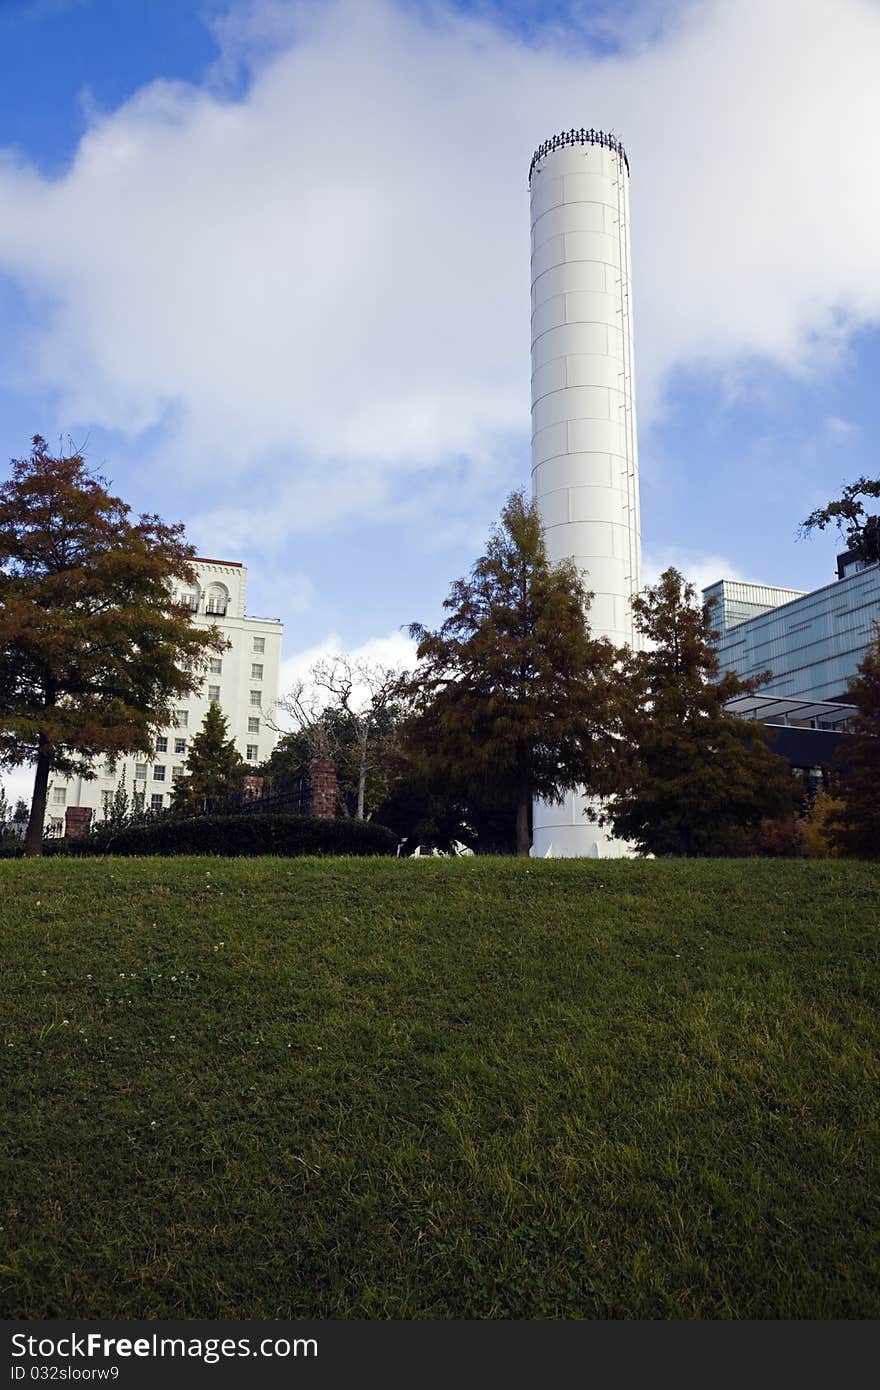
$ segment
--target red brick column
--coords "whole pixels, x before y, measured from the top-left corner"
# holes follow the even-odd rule
[[[246,802],[262,798],[264,780],[261,776],[251,775],[245,775],[243,782],[243,800]]]
[[[330,819],[335,819],[337,798],[337,765],[332,759],[316,758],[310,761],[309,767],[311,786],[311,798],[310,813],[312,817]]]
[[[65,833],[67,838],[77,838],[86,835],[89,831],[92,815],[92,808],[71,806],[66,809],[65,816]]]

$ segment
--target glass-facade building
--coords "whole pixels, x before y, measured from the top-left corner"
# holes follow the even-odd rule
[[[703,602],[714,599],[714,623],[720,634],[717,644],[721,670],[735,670],[742,678],[770,670],[772,679],[760,689],[762,695],[786,696],[818,701],[842,701],[880,621],[880,565],[862,566],[841,556],[840,578],[834,583],[808,593],[725,579],[703,590]]]

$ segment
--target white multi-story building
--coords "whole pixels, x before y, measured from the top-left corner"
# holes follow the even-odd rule
[[[104,806],[111,801],[121,776],[130,797],[146,809],[168,808],[174,781],[182,774],[191,738],[198,733],[211,703],[218,702],[228,721],[229,732],[247,765],[256,767],[271,753],[276,737],[271,721],[278,697],[282,627],[281,621],[245,616],[247,569],[238,562],[199,558],[194,561],[197,584],[178,587],[175,598],[189,603],[197,626],[215,625],[230,645],[225,651],[211,654],[199,691],[181,700],[175,712],[175,723],[156,736],[154,757],[141,754],[119,756],[115,766],[102,761],[95,778],[53,776],[49,786],[46,827],[51,834],[64,834],[67,807],[91,807],[94,821],[101,822]]]

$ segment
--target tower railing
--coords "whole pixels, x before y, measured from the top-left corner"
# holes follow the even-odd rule
[[[534,153],[529,170],[529,183],[537,163],[547,155],[559,149],[577,145],[592,145],[606,148],[616,153],[623,161],[629,173],[628,159],[622,142],[612,134],[591,128],[573,129],[560,133],[543,142]]]

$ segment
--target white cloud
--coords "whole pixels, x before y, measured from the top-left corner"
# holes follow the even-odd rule
[[[841,445],[850,443],[859,433],[858,425],[851,421],[841,417],[828,415],[823,422],[823,429],[826,440],[831,443]]]
[[[0,770],[0,783],[5,791],[10,810],[14,809],[16,802],[22,798],[30,808],[33,791],[35,772],[35,765],[27,765],[19,767]]]
[[[880,320],[880,184],[871,175],[880,116],[880,8],[870,0],[715,0],[678,6],[654,0],[617,37],[625,49],[598,59],[552,30],[532,45],[484,20],[376,1],[264,2],[237,9],[223,29],[223,58],[204,89],[158,81],[91,125],[67,174],[49,180],[10,156],[0,164],[0,266],[37,298],[45,316],[29,341],[17,343],[15,385],[56,390],[64,429],[102,426],[134,435],[163,424],[155,466],[219,480],[263,471],[260,509],[271,534],[325,528],[345,516],[394,514],[417,489],[436,485],[453,461],[485,482],[499,477],[512,440],[528,430],[528,161],[533,147],[554,129],[586,121],[622,132],[631,157],[638,369],[643,424],[661,407],[664,382],[679,367],[712,369],[740,382],[765,362],[797,374],[830,365],[856,328]],[[221,497],[204,519],[225,526],[237,546],[242,516]],[[244,96],[231,97],[228,82],[241,62],[256,63]],[[450,516],[462,507],[458,489],[445,502]]]
[[[722,555],[697,551],[685,551],[675,547],[647,548],[644,553],[642,571],[643,585],[654,585],[665,570],[673,566],[694,586],[699,594],[702,589],[722,579],[745,580],[750,576],[743,575],[732,562]]]
[[[362,661],[387,668],[404,670],[413,668],[416,663],[416,644],[401,630],[394,630],[389,633],[368,639],[358,647],[346,650],[337,633],[330,633],[318,642],[285,658],[281,664],[279,688],[282,699],[299,680],[307,680],[312,669],[317,663],[345,654],[355,662]],[[277,720],[281,727],[288,727],[282,712]]]

